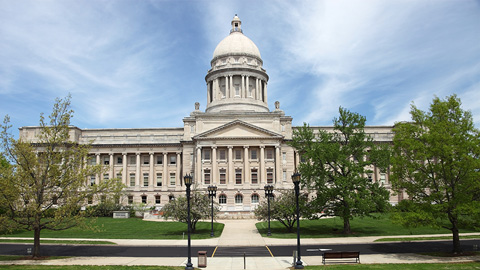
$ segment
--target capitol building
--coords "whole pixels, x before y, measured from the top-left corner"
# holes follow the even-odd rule
[[[279,190],[294,189],[291,177],[300,161],[299,153],[288,144],[296,127],[292,126],[292,117],[287,115],[280,107],[280,102],[274,101],[275,109],[270,111],[268,105],[268,84],[269,76],[264,68],[260,52],[255,43],[243,34],[241,21],[236,15],[231,22],[230,34],[221,41],[214,50],[210,69],[205,76],[206,86],[206,110],[201,112],[198,101],[190,115],[183,118],[183,126],[176,128],[85,129],[71,127],[71,140],[81,144],[91,143],[91,164],[102,164],[110,168],[102,175],[90,176],[89,184],[98,183],[104,179],[118,177],[127,186],[125,204],[142,203],[160,208],[174,198],[185,195],[184,175],[191,174],[194,180],[193,189],[205,193],[209,185],[217,186],[217,199],[223,215],[236,215],[249,214],[265,197],[264,186],[270,184],[274,186],[274,194],[278,195]],[[377,142],[392,142],[392,126],[368,126],[364,129]],[[373,173],[367,177],[391,189],[388,173],[382,173],[372,166]],[[21,127],[20,137],[33,140],[40,131],[40,127]],[[403,198],[401,194],[391,193],[390,202],[394,204]],[[332,129],[332,127],[310,127],[314,129]]]

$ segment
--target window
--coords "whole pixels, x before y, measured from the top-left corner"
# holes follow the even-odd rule
[[[87,203],[89,204],[93,204],[93,196],[91,195],[90,194],[87,198]]]
[[[272,184],[273,182],[273,169],[267,169],[267,184]]]
[[[108,180],[109,178],[109,174],[104,174],[103,177],[104,180]]]
[[[227,203],[227,199],[226,195],[222,194],[219,196],[219,204],[225,204]]]
[[[368,180],[371,182],[373,182],[372,175],[370,172],[367,176],[368,176]]]
[[[171,155],[170,158],[170,163],[168,164],[175,165],[176,163],[176,156],[175,155]]]
[[[286,155],[287,157],[286,152],[283,152],[282,155],[282,159],[285,163],[286,161]]]
[[[133,196],[129,195],[131,196],[128,196],[128,204],[133,204]]]
[[[241,160],[242,158],[242,151],[238,149],[236,150],[235,151],[235,159],[237,160]]]
[[[149,175],[148,173],[144,173],[143,176],[143,186],[146,187],[149,185]]]
[[[209,161],[210,159],[210,150],[208,149],[204,149],[203,154],[204,154],[203,159]]]
[[[90,176],[90,184],[91,186],[95,185],[96,177],[94,176]]]
[[[171,201],[175,200],[175,196],[173,195],[169,195],[169,201]]]
[[[241,194],[237,194],[236,196],[235,194],[235,204],[243,204],[243,196]]]
[[[235,96],[239,97],[240,95],[240,86],[237,84],[234,85],[235,92]]]
[[[159,165],[163,164],[163,155],[160,155],[156,157],[157,162],[155,163]]]
[[[258,170],[256,169],[251,169],[251,183],[254,184],[258,184]]]
[[[116,174],[116,178],[120,180],[122,180],[122,173],[120,172]]]
[[[258,204],[259,202],[259,195],[257,194],[252,194],[251,199],[251,203],[254,204]]]
[[[161,187],[162,185],[162,173],[157,173],[156,181],[156,185],[157,187]]]
[[[135,186],[135,175],[134,173],[130,173],[130,185],[131,187]]]
[[[141,198],[142,198],[142,202],[143,204],[147,204],[147,196],[146,195],[142,195]]]
[[[380,182],[382,185],[386,183],[386,174],[385,173],[381,173],[380,176]]]
[[[106,201],[106,195],[102,195],[100,198],[101,203],[105,203]]]
[[[89,164],[92,165],[96,165],[96,158],[93,156],[89,158]]]
[[[205,169],[204,172],[204,184],[210,184],[210,169]]]
[[[123,162],[123,158],[121,157],[117,157],[117,164],[122,164]]]
[[[175,186],[176,182],[176,180],[175,173],[170,173],[170,186]]]
[[[273,160],[274,157],[273,152],[274,152],[273,149],[266,149],[266,159],[269,160]]]
[[[285,124],[282,124],[281,127],[281,131],[284,132],[285,130]]]
[[[104,160],[103,164],[105,165],[109,165],[110,163],[109,157],[104,157]]]
[[[149,157],[143,157],[143,163],[144,165],[148,165],[149,163]]]
[[[256,160],[257,158],[257,150],[256,149],[252,149],[250,153],[251,154],[251,158],[252,160]]]
[[[161,196],[159,195],[155,195],[155,202],[156,204],[160,204],[161,202]]]
[[[220,169],[219,172],[220,180],[220,184],[226,184],[226,169]]]
[[[227,160],[226,159],[226,151],[224,150],[220,150],[219,153],[219,159],[223,161]]]
[[[129,157],[129,164],[131,165],[135,165],[136,163],[136,156],[133,155]]]
[[[242,184],[242,170],[240,169],[236,169],[235,172],[235,184]]]
[[[283,182],[286,182],[287,180],[287,173],[285,169],[283,172]]]

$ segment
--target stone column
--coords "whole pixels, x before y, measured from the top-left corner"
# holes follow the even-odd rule
[[[101,161],[100,158],[100,153],[96,153],[96,164],[99,165]],[[96,184],[98,185],[100,183],[101,175],[97,174],[96,175]]]
[[[227,175],[228,181],[227,180],[228,185],[232,185],[234,182],[233,162],[233,146],[228,146],[228,171]]]
[[[259,88],[260,83],[259,82],[259,78],[256,78],[256,82],[255,80],[256,86],[257,100],[262,100],[261,91],[260,86]]]
[[[109,179],[111,179],[117,177],[114,174],[114,162],[113,153],[110,153],[109,156],[109,168],[110,166],[109,175]]]
[[[244,146],[244,175],[245,183],[250,183],[251,185],[251,181],[250,176],[251,176],[250,172],[249,155],[248,157],[249,153],[248,150],[249,146]]]
[[[181,152],[177,152],[176,155],[176,178],[175,183],[176,181],[176,187],[180,188],[180,184],[181,184],[180,180],[182,176],[181,173],[182,173],[181,169],[182,165],[181,160]]]
[[[281,157],[280,155],[281,149],[280,145],[276,145],[278,146],[275,146],[276,153],[275,158],[275,181],[274,181],[278,186],[281,182],[282,184],[281,177]]]
[[[249,89],[250,91],[249,86],[249,77],[247,74],[246,79],[246,97],[248,97],[249,93]]]
[[[210,97],[211,87],[211,81],[207,82],[207,105],[210,104],[211,96]],[[213,95],[213,90],[212,93]]]
[[[264,81],[264,92],[263,90],[264,96],[264,102],[267,103],[267,81]]]
[[[217,100],[218,98],[218,97],[220,90],[219,84],[219,80],[217,77],[215,80],[214,78],[213,88],[214,86],[213,95],[213,100]]]
[[[149,179],[149,188],[153,190],[154,185],[155,187],[154,180],[155,182],[154,171],[154,152],[150,152],[150,159],[149,166],[150,164]]]
[[[142,153],[137,152],[136,155],[136,173],[135,182],[135,186],[137,189],[140,185],[141,173],[141,158],[140,154]]]
[[[247,96],[247,95],[245,87],[245,75],[242,75],[241,86],[241,94],[242,98],[246,98]]]
[[[235,90],[233,86],[233,75],[230,75],[229,78],[229,82],[230,96],[231,98],[235,97]]]
[[[167,157],[168,159],[168,154],[167,152],[163,152],[163,165],[162,182],[162,190],[168,190],[169,183],[168,166],[167,162],[168,164]]]
[[[229,93],[229,89],[228,85],[229,87],[228,80],[228,76],[224,76],[225,80],[225,98],[230,98]]]
[[[195,180],[198,184],[200,180],[201,181],[202,160],[201,151],[202,153],[201,148],[202,150],[201,146],[197,146],[196,163],[196,168],[194,174]]]
[[[265,165],[265,158],[264,160],[265,152],[265,147],[266,146],[262,145],[260,147],[260,155],[259,170],[258,174],[259,173],[258,177],[260,178],[259,181],[259,183],[266,183]]]
[[[123,183],[127,186],[129,186],[127,182],[128,177],[127,164],[127,153],[125,152],[121,154],[123,155],[122,164],[123,168],[122,173],[122,183]]]
[[[212,169],[210,177],[211,179],[211,184],[217,184],[217,170],[218,172],[217,165],[217,146],[212,146]]]

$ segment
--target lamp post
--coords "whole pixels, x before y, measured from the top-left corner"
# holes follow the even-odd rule
[[[301,174],[296,171],[292,176],[292,180],[294,184],[295,188],[296,203],[297,223],[297,261],[295,264],[294,269],[304,269],[304,267],[301,260],[300,245],[300,231],[299,210],[299,187],[301,176]]]
[[[217,196],[216,195],[217,187],[212,185],[211,185],[209,186],[208,187],[208,195],[210,199],[211,197],[211,232],[210,236],[212,237],[214,236],[213,221],[214,217],[213,206],[213,198]]]
[[[271,236],[270,223],[270,198],[273,197],[273,185],[265,185],[264,187],[265,193],[266,199],[267,197],[268,213],[268,229],[267,236]]]
[[[188,237],[188,260],[186,265],[185,270],[194,270],[193,265],[191,262],[191,239],[190,232],[191,234],[190,208],[190,188],[192,184],[194,178],[190,175],[185,175],[184,178],[184,182],[186,186],[187,206],[187,217]]]

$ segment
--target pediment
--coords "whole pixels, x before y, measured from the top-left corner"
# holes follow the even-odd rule
[[[283,136],[274,132],[265,129],[239,120],[235,120],[226,124],[213,129],[202,133],[192,137],[197,140],[208,139],[264,139],[283,138]]]

